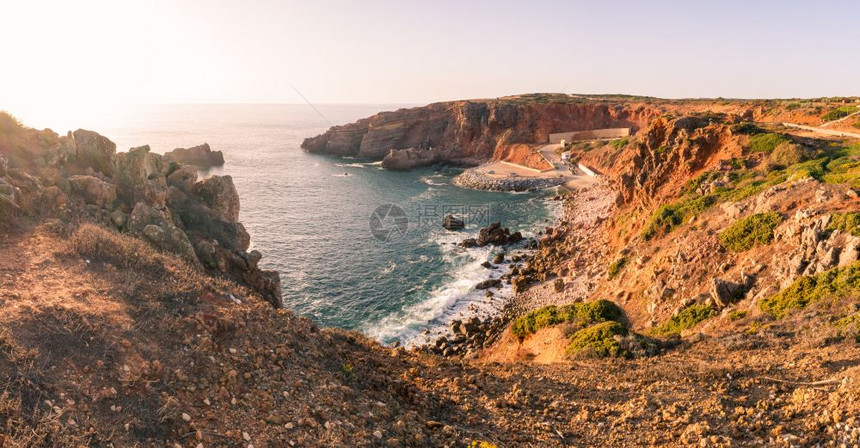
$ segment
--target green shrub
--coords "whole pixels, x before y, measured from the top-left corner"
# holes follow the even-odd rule
[[[775,212],[756,214],[736,221],[719,234],[719,238],[722,245],[727,249],[736,252],[741,252],[749,249],[753,247],[757,244],[769,244],[773,237],[773,232],[776,227],[782,220],[782,216]]]
[[[610,356],[614,357],[627,356],[627,352],[616,339],[616,336],[626,336],[628,332],[627,328],[618,322],[610,321],[606,321],[578,331],[571,336],[570,343],[565,350],[568,356],[579,354],[585,350],[600,356]]]
[[[800,146],[792,142],[783,142],[776,147],[771,154],[769,162],[769,168],[774,169],[781,169],[803,162],[806,158],[806,154]]]
[[[750,135],[759,133],[764,132],[755,123],[751,122],[740,122],[732,125],[730,129],[733,134],[743,134]]]
[[[728,317],[730,321],[736,321],[742,319],[747,316],[747,311],[743,310],[737,310],[729,313]]]
[[[804,276],[799,278],[783,291],[762,300],[759,305],[761,310],[770,314],[777,318],[781,318],[793,311],[803,309],[811,303],[827,298],[836,297],[842,297],[860,293],[860,262],[856,262],[851,265],[841,268],[833,269],[810,276]]]
[[[572,322],[581,325],[589,325],[595,323],[607,321],[619,321],[623,316],[623,312],[615,303],[605,300],[597,300],[592,302],[578,303],[557,307],[553,305],[543,307],[532,311],[516,319],[512,327],[512,333],[520,338],[524,338],[529,335],[535,333],[540,329],[567,322]]]
[[[712,316],[715,313],[713,307],[709,305],[694,305],[685,309],[662,324],[656,327],[652,330],[652,334],[659,336],[675,336],[680,334],[684,330],[692,327]]]
[[[831,110],[826,113],[821,117],[824,122],[834,121],[845,117],[857,111],[857,107],[853,106],[841,106],[841,107]]]
[[[628,137],[623,137],[623,138],[616,140],[614,140],[610,142],[610,146],[617,150],[620,149],[627,147],[630,141]]]
[[[835,213],[831,216],[831,220],[826,230],[838,230],[849,233],[855,236],[860,236],[860,212],[848,212],[846,213]]]
[[[856,312],[836,321],[833,325],[837,331],[836,333],[839,338],[851,338],[860,343],[860,312]]]
[[[773,133],[765,133],[761,134],[757,134],[750,137],[750,152],[769,153],[773,151],[776,147],[782,143],[789,141],[785,135]]]
[[[617,276],[620,271],[624,268],[628,260],[627,257],[620,257],[610,264],[608,271],[608,275],[610,279],[612,279]]]

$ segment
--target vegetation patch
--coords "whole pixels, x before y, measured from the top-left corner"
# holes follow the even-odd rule
[[[626,265],[628,261],[628,257],[622,256],[611,263],[608,269],[608,275],[610,279],[615,278]]]
[[[740,252],[748,250],[758,244],[766,245],[772,241],[774,229],[782,222],[782,216],[774,211],[768,213],[756,214],[737,220],[719,234],[720,243],[729,251]]]
[[[782,134],[772,133],[763,133],[752,135],[749,140],[750,144],[750,151],[760,153],[771,153],[776,147],[785,142],[789,141],[788,137]]]
[[[598,300],[593,302],[581,303],[576,303],[559,307],[552,305],[540,308],[518,318],[512,326],[512,333],[518,337],[523,338],[543,328],[567,322],[579,324],[585,326],[595,323],[620,320],[624,313],[615,303],[605,300]]]
[[[860,342],[860,312],[855,312],[835,322],[833,325],[836,330],[837,337],[842,338],[851,338],[856,342]]]
[[[728,317],[730,321],[735,321],[740,320],[747,316],[747,311],[743,310],[737,310],[729,313]]]
[[[616,357],[627,356],[627,352],[615,336],[626,337],[628,333],[627,327],[617,322],[611,321],[606,321],[578,331],[571,336],[570,343],[566,349],[566,354],[569,356],[575,355],[587,350],[587,351],[596,355],[605,357],[607,356]]]
[[[761,310],[772,315],[777,318],[782,318],[794,311],[802,309],[814,302],[833,297],[845,297],[851,294],[860,294],[860,262],[856,262],[851,265],[841,268],[833,269],[810,276],[804,276],[799,278],[783,291],[762,300],[759,305]]]
[[[831,110],[826,113],[821,117],[824,122],[834,121],[845,117],[853,113],[858,111],[857,107],[853,106],[841,106],[841,107]]]
[[[629,138],[627,137],[623,137],[623,138],[616,140],[614,140],[609,143],[611,147],[617,150],[620,149],[627,147],[630,142]]]
[[[662,324],[652,329],[651,333],[657,336],[677,336],[684,330],[690,328],[711,317],[715,312],[711,305],[694,305],[685,309]]]
[[[751,135],[760,133],[765,132],[754,123],[752,122],[743,122],[734,124],[730,127],[732,134],[742,134]]]
[[[831,231],[838,230],[849,233],[855,236],[860,236],[860,212],[849,212],[845,213],[836,213],[832,214],[830,223],[828,225],[827,230]]]

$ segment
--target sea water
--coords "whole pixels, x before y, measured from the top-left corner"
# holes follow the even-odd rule
[[[395,105],[322,105],[315,108],[305,105],[165,105],[140,108],[117,124],[93,128],[116,142],[120,151],[147,144],[157,153],[204,143],[224,152],[226,165],[207,174],[231,174],[241,197],[240,218],[252,237],[252,247],[263,253],[262,268],[280,271],[285,306],[324,325],[359,330],[385,343],[414,343],[426,338],[425,333],[445,327],[451,319],[467,317],[476,312],[486,315],[501,305],[509,287],[489,298],[473,287],[479,282],[506,273],[504,268],[487,269],[480,264],[492,259],[498,248],[460,248],[456,243],[477,233],[479,228],[495,221],[530,236],[542,228],[555,210],[547,192],[519,194],[468,190],[451,185],[457,169],[437,167],[398,172],[383,170],[378,162],[308,154],[299,147],[303,139],[323,132],[331,125],[345,124],[381,111],[399,108]],[[465,230],[453,233],[442,228],[442,217],[450,212],[467,219]]]

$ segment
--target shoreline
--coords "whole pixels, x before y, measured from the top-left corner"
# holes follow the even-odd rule
[[[530,191],[536,191],[548,188],[557,187],[562,185],[568,180],[563,177],[510,177],[502,178],[490,176],[477,171],[474,167],[466,170],[454,178],[454,184],[463,188],[490,191],[525,192]]]
[[[518,297],[525,291],[517,291],[513,275],[538,255],[541,239],[552,233],[563,221],[568,206],[563,195],[556,194],[548,199],[550,210],[549,216],[543,220],[535,223],[535,233],[523,242],[510,246],[496,246],[501,249],[490,253],[505,253],[505,260],[500,263],[493,263],[493,270],[503,269],[503,273],[497,277],[487,276],[487,281],[498,279],[501,283],[485,289],[490,300],[500,299],[497,305],[481,309],[466,308],[461,313],[456,313],[440,326],[424,331],[413,344],[408,345],[414,350],[436,354],[445,357],[474,357],[478,351],[495,342],[507,326],[509,322],[521,313]],[[483,281],[472,287],[476,292],[482,290],[477,288]]]

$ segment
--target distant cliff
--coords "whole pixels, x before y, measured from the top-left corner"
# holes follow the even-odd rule
[[[306,150],[315,153],[383,160],[383,166],[392,169],[406,169],[438,163],[473,165],[491,159],[503,146],[521,143],[545,143],[550,133],[609,127],[640,127],[655,114],[655,110],[647,105],[615,104],[607,102],[568,99],[550,102],[522,101],[515,99],[497,99],[493,100],[475,100],[435,103],[425,106],[380,113],[347,125],[333,127],[321,135],[306,139],[301,146]]]

